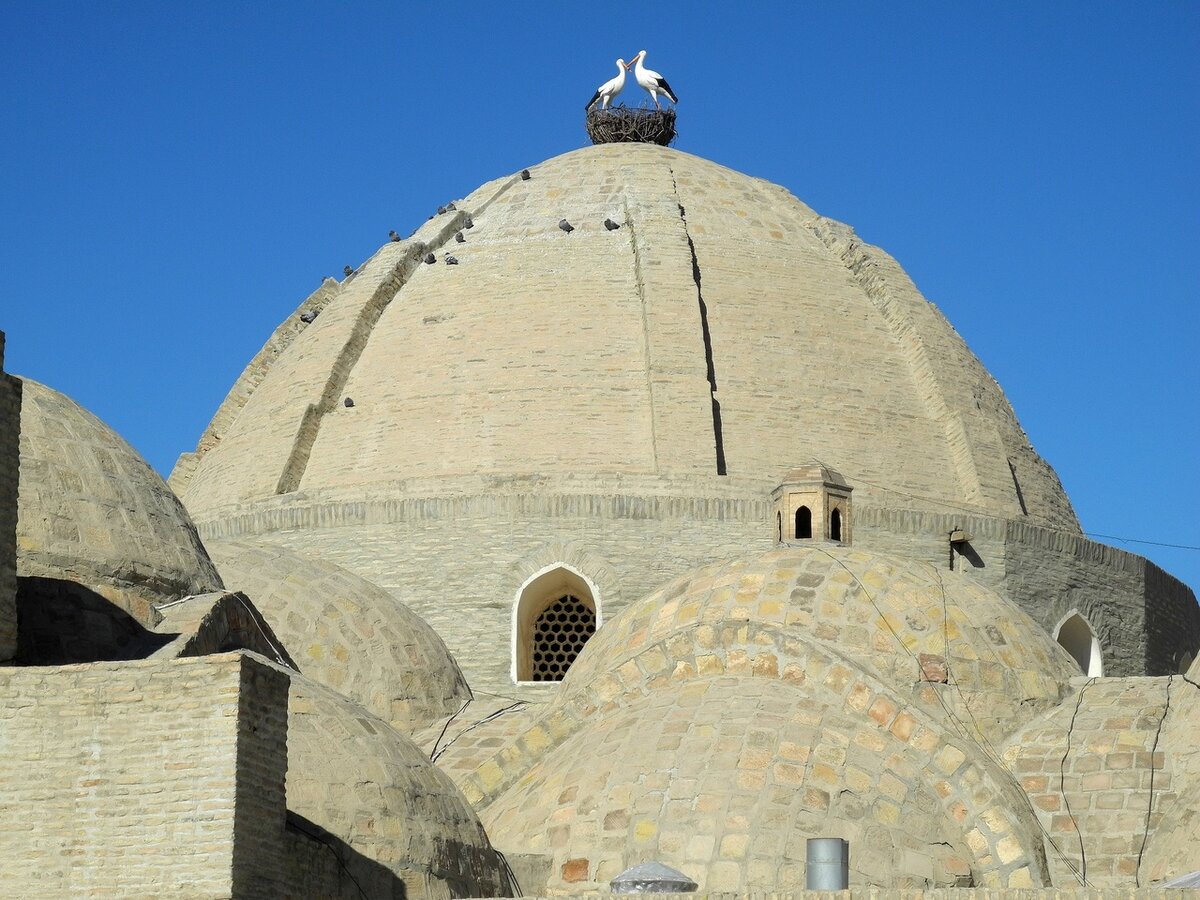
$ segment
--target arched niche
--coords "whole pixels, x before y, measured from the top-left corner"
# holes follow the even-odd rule
[[[830,516],[830,540],[841,542],[842,539],[842,527],[840,510],[835,507],[832,510]]]
[[[812,517],[811,510],[806,506],[801,505],[796,510],[794,520],[794,537],[797,539],[809,539],[813,537],[812,528]]]
[[[1084,616],[1077,611],[1072,611],[1060,621],[1053,631],[1053,637],[1075,660],[1083,673],[1091,677],[1099,677],[1103,675],[1103,665],[1100,645],[1090,624]]]
[[[512,676],[515,683],[538,683],[560,681],[574,658],[601,623],[600,595],[595,583],[586,575],[568,564],[559,562],[545,567],[527,578],[518,590],[513,605],[512,642]],[[547,661],[547,653],[555,658]]]

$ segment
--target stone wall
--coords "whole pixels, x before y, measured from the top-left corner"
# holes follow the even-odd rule
[[[772,547],[775,541],[768,487],[743,480],[644,479],[628,476],[618,479],[439,479],[405,484],[375,500],[342,500],[303,493],[198,526],[205,539],[249,538],[332,561],[389,590],[433,626],[448,646],[473,688],[524,697],[545,695],[545,688],[518,688],[511,677],[512,605],[523,581],[553,560],[551,548],[572,545],[591,557],[575,566],[598,584],[601,621],[670,579],[715,561]],[[1067,612],[1078,607],[1100,636],[1107,675],[1125,675],[1172,670],[1180,647],[1200,645],[1200,611],[1190,590],[1142,558],[1065,532],[985,516],[875,507],[856,502],[854,526],[855,546],[949,567],[949,531],[964,527],[973,537],[966,554],[956,554],[955,568],[1014,601],[1050,633]],[[1148,610],[1173,628],[1159,628],[1153,641],[1147,634]]]
[[[19,459],[21,382],[3,373],[5,334],[0,331],[0,663],[11,660],[17,653],[16,575],[16,541]]]
[[[1139,861],[1149,840],[1154,836],[1165,811],[1176,802],[1172,754],[1166,753],[1158,738],[1167,712],[1167,678],[1090,679],[1080,684],[1078,695],[1029,725],[1008,744],[1002,755],[1029,796],[1049,838],[1048,857],[1054,883],[1063,887],[1083,878],[1093,887],[1129,886],[1139,875]],[[1184,754],[1192,747],[1179,747]]]
[[[58,896],[171,895],[193,897],[274,897],[284,858],[285,787],[288,677],[243,653],[183,660],[0,670],[0,830],[6,849],[0,856],[0,880],[8,896]]]
[[[953,566],[1008,597],[1050,632],[1072,612],[1080,612],[1089,622],[1100,642],[1106,676],[1160,675],[1176,672],[1184,653],[1200,648],[1200,608],[1191,589],[1141,556],[1090,540],[1076,533],[1039,527],[1018,519],[1007,520],[954,512],[939,514],[911,510],[855,506],[856,545],[926,561],[947,569],[950,565],[949,532],[963,528],[972,537],[964,552],[955,552]]]

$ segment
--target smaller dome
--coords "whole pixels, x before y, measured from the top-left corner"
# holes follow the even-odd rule
[[[289,699],[287,797],[288,809],[335,836],[363,857],[383,866],[408,883],[420,886],[417,897],[506,897],[512,894],[504,858],[493,849],[475,813],[455,786],[410,740],[356,704],[306,678],[292,674]],[[347,864],[360,885],[371,886],[375,867],[350,854]]]
[[[1003,778],[985,758],[928,719],[904,718],[905,728],[886,728],[871,714],[856,711],[822,685],[717,676],[670,684],[625,706],[597,712],[480,814],[489,833],[552,859],[547,893],[599,890],[630,865],[648,859],[660,860],[695,880],[703,892],[767,892],[803,890],[806,839],[837,835],[852,841],[850,884],[919,887],[967,885],[1032,886],[1044,870],[1040,844],[1018,807],[999,785]],[[958,788],[947,779],[951,773],[970,788]]]
[[[841,473],[817,461],[812,461],[806,464],[789,470],[779,481],[784,484],[798,482],[815,482],[833,486],[848,487],[848,483]]]
[[[187,512],[159,475],[111,428],[66,396],[32,380],[21,379],[19,500],[17,532],[18,578],[79,585],[119,608],[144,627],[152,627],[158,619],[153,607],[184,595],[219,591],[223,586]]]
[[[306,676],[343,694],[408,735],[455,712],[472,696],[460,669],[439,636],[423,620],[384,589],[332,563],[306,558],[276,547],[246,543],[212,543],[211,550],[227,585],[248,595]]]
[[[1026,613],[994,592],[960,573],[940,572],[930,565],[842,547],[791,547],[712,565],[677,579],[610,620],[587,645],[566,676],[564,690],[583,689],[650,644],[668,641],[683,632],[699,632],[698,640],[709,645],[750,643],[742,633],[747,624],[782,635],[819,643],[907,693],[922,677],[921,656],[944,664],[952,690],[925,697],[926,705],[937,715],[945,702],[964,718],[968,707],[977,724],[992,737],[1004,736],[1034,711],[1058,704],[1075,670],[1068,657]]]

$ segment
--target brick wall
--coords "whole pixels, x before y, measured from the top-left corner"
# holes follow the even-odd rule
[[[204,539],[250,538],[330,560],[391,591],[431,625],[445,641],[473,688],[534,696],[546,693],[515,688],[511,678],[512,603],[522,582],[549,562],[544,548],[573,542],[607,565],[614,577],[603,581],[592,566],[580,569],[599,584],[603,620],[671,578],[721,559],[767,551],[775,541],[767,488],[731,478],[724,487],[695,479],[609,480],[581,477],[560,485],[546,478],[535,491],[519,479],[484,484],[472,479],[447,479],[411,486],[429,493],[374,500],[322,502],[310,495],[199,526]],[[959,526],[971,533],[973,559],[958,555],[955,567],[1012,600],[1050,632],[1066,612],[1078,607],[1100,636],[1107,675],[1139,675],[1171,665],[1180,645],[1200,643],[1200,613],[1190,589],[1137,556],[1064,532],[995,518],[862,506],[855,499],[855,546],[947,567],[949,530]],[[1148,610],[1175,629],[1159,628],[1152,642],[1147,631]]]
[[[1155,745],[1166,710],[1167,679],[1133,678],[1083,682],[1080,694],[1034,722],[1012,740],[1002,755],[1029,796],[1053,844],[1046,851],[1054,883],[1065,887],[1085,873],[1088,884],[1095,887],[1119,887],[1133,883],[1146,834],[1154,835],[1163,814],[1175,801],[1173,756]],[[1154,805],[1149,809],[1153,787]]]
[[[11,660],[17,652],[16,580],[16,537],[21,387],[20,381],[3,373],[5,335],[0,331],[0,662]]]
[[[8,896],[178,895],[191,897],[270,896],[284,855],[284,781],[286,766],[287,676],[242,653],[183,660],[0,670],[0,825],[5,852],[0,855],[0,882]]]

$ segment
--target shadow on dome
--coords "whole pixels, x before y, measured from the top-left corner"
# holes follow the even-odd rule
[[[158,633],[148,629],[128,612],[107,598],[83,585],[63,579],[40,577],[18,577],[17,582],[18,645],[15,662],[19,665],[52,666],[102,661],[134,660],[146,657],[175,639],[179,635]]]

